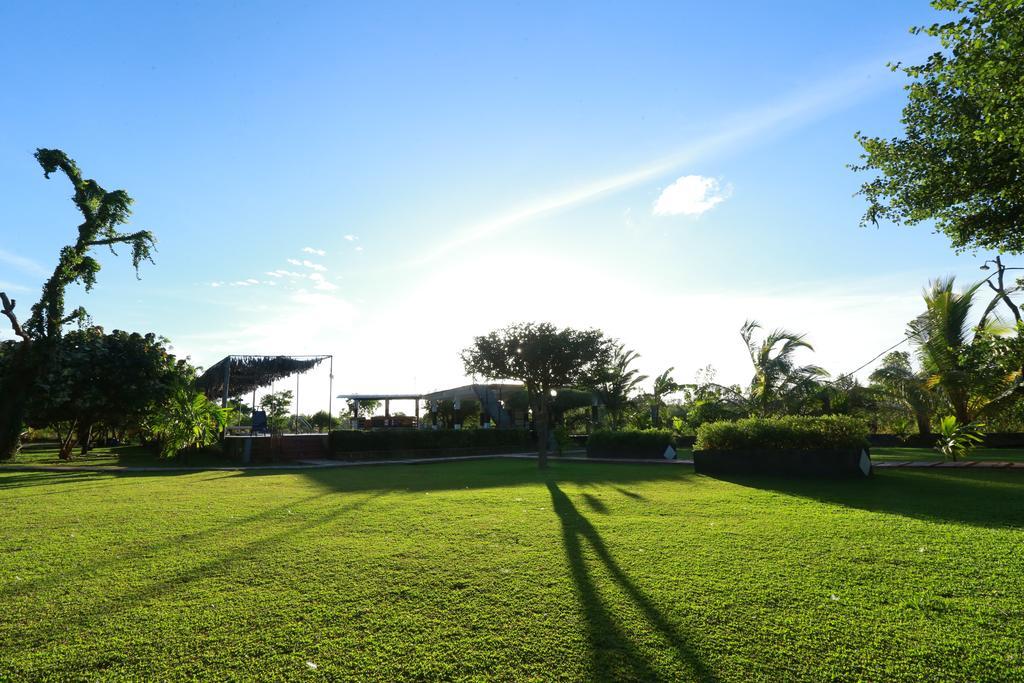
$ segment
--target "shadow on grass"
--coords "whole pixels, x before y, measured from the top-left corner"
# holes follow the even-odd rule
[[[747,487],[768,490],[850,508],[939,522],[963,524],[990,528],[1024,526],[1024,472],[1000,470],[903,469],[878,471],[871,479],[850,480],[806,479],[754,476],[719,476],[715,478]]]
[[[712,682],[716,678],[694,652],[687,637],[659,611],[615,561],[595,528],[577,509],[568,496],[551,480],[547,484],[553,503],[553,508],[560,521],[563,542],[570,570],[584,611],[592,661],[591,666],[592,679],[596,681],[615,680],[632,680],[651,681],[665,678],[635,645],[621,623],[603,602],[584,556],[584,544],[589,545],[615,583],[630,599],[661,638],[689,668],[693,679]]]
[[[511,460],[481,460],[407,465],[348,468],[332,468],[291,471],[333,490],[354,492],[368,490],[406,491],[413,492],[524,486],[534,485],[543,486],[550,481],[564,481],[579,485],[660,481],[675,481],[687,486],[694,482],[693,469],[685,466],[667,466],[593,463],[564,461],[551,463],[546,470],[538,469],[534,460]],[[283,470],[252,470],[239,472],[240,477],[273,477],[289,471]]]

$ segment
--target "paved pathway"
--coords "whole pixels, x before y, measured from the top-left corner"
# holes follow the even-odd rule
[[[179,466],[31,465],[0,465],[0,471],[69,472],[141,473],[223,471],[299,470],[391,465],[410,465],[494,459],[536,459],[536,453],[518,453],[514,454],[501,454],[401,459],[346,461],[326,459],[298,459],[292,464],[217,466],[199,467]],[[692,460],[590,458],[570,456],[548,456],[551,461],[670,465],[693,465]]]
[[[299,470],[391,465],[412,465],[494,459],[536,459],[536,453],[507,454],[401,459],[346,461],[323,459],[302,459],[290,464],[193,467],[185,466],[144,466],[36,465],[0,465],[0,471],[67,472],[148,473],[231,471]],[[880,469],[899,468],[933,468],[1024,469],[1024,462],[990,461],[874,461],[873,466]],[[548,456],[552,461],[660,465],[677,466],[693,464],[693,460],[590,458],[583,456]]]

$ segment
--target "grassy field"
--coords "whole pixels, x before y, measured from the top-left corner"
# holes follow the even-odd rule
[[[8,464],[25,465],[97,466],[154,467],[197,466],[219,466],[236,464],[218,453],[194,452],[172,459],[160,458],[154,450],[140,446],[98,447],[81,456],[76,448],[72,460],[62,460],[59,456],[59,449],[47,444],[25,446],[15,459]],[[0,468],[6,463],[0,463]]]
[[[5,516],[0,548],[0,680],[214,679],[787,680],[1024,680],[1024,473],[1013,471],[883,471],[868,481],[719,480],[694,475],[691,468],[560,462],[541,474],[530,461],[480,461],[463,463],[298,471],[137,474],[0,472],[0,501]]]

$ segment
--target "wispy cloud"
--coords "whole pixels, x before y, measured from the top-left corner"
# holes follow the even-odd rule
[[[34,260],[5,250],[0,249],[0,263],[3,263],[29,274],[39,276],[48,274],[46,269]]]
[[[717,179],[698,175],[686,175],[679,178],[663,190],[653,206],[653,214],[662,216],[683,215],[699,216],[722,202],[731,195],[731,186],[722,187]]]
[[[301,260],[290,258],[286,262],[292,265],[305,267],[311,270],[321,272],[326,272],[327,268],[321,264],[315,263],[305,259]]]
[[[345,234],[344,239],[350,242],[355,241],[359,239],[358,236],[351,234]]]
[[[499,234],[519,224],[551,212],[562,210],[653,179],[716,153],[724,152],[741,144],[755,142],[778,130],[801,125],[852,104],[891,84],[880,66],[887,60],[880,58],[867,60],[852,67],[843,73],[796,92],[767,106],[759,107],[728,119],[719,129],[689,143],[670,155],[629,171],[599,179],[580,187],[569,189],[509,211],[492,219],[468,227],[453,238],[412,260],[412,266],[427,263],[465,246]]]
[[[303,252],[320,256],[325,256],[326,252],[325,250],[307,246],[302,249]]]

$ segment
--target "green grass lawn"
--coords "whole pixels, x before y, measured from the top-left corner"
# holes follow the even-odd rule
[[[721,680],[1024,680],[1024,473],[1013,471],[880,471],[871,481],[720,480],[694,475],[691,468],[559,462],[540,474],[531,461],[493,460],[431,465],[290,471],[140,474],[0,472],[4,532],[0,540],[0,680],[278,679]]]
[[[941,454],[933,448],[886,448],[880,447],[871,449],[871,456],[873,460],[909,460],[913,461],[934,460],[942,460]],[[993,460],[998,461],[1024,461],[1024,450],[1011,448],[979,448],[972,451],[965,459],[977,461]]]

